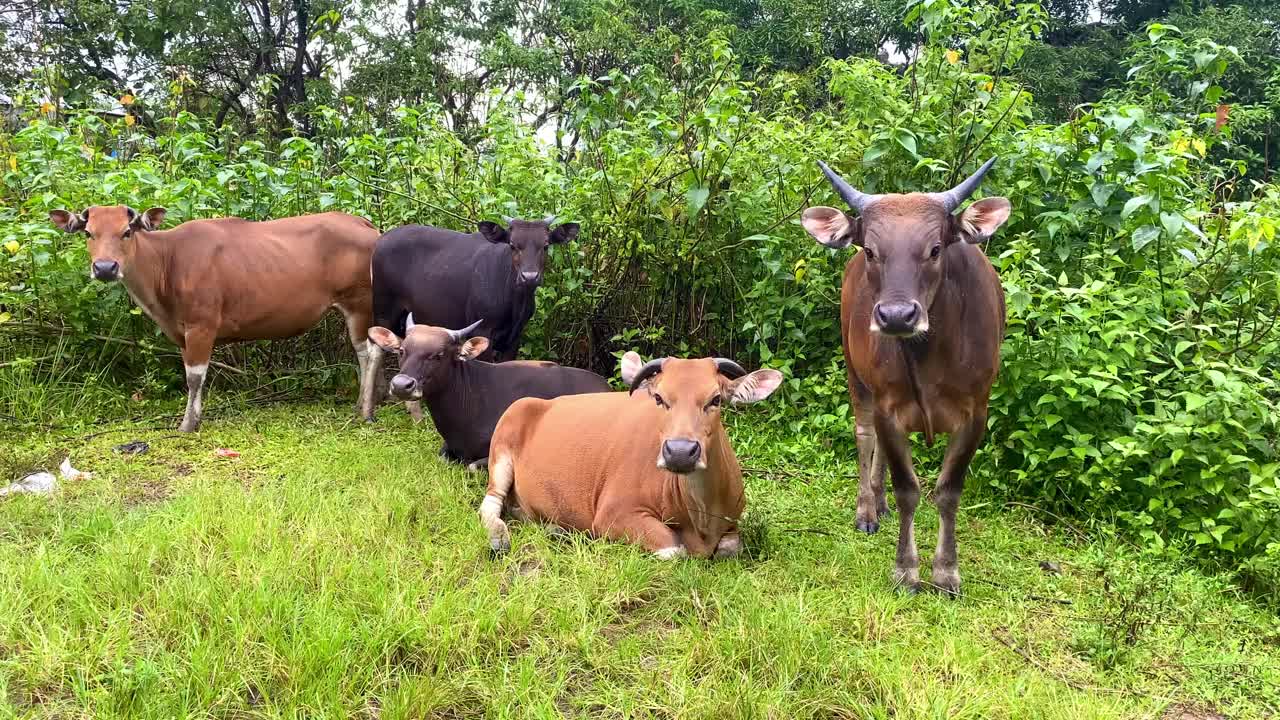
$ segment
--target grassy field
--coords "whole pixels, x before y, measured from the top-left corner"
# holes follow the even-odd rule
[[[1072,527],[992,498],[967,497],[959,526],[964,598],[897,595],[888,583],[897,523],[870,537],[853,530],[852,458],[837,459],[816,445],[801,464],[773,452],[777,442],[749,416],[738,417],[732,431],[748,475],[748,556],[731,562],[657,561],[634,548],[580,538],[555,539],[528,525],[514,525],[513,552],[492,561],[475,513],[486,480],[437,460],[438,438],[394,408],[383,408],[376,426],[355,423],[347,405],[293,404],[217,415],[217,403],[200,435],[185,436],[126,422],[78,431],[26,434],[0,450],[0,481],[59,462],[66,452],[94,478],[65,484],[54,497],[0,497],[0,716],[34,717],[847,718],[1268,718],[1280,708],[1280,620],[1238,596],[1224,580],[1137,554],[1118,542],[1079,539]],[[928,565],[937,515],[921,506],[922,565]],[[134,438],[152,443],[146,455],[118,456],[111,447]],[[243,453],[237,460],[214,456],[223,446]]]

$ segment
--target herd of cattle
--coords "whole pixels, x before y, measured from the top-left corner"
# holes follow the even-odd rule
[[[133,300],[182,351],[189,396],[180,430],[197,431],[201,422],[203,389],[212,350],[219,343],[297,336],[315,325],[331,307],[343,313],[360,369],[359,411],[368,421],[375,417],[384,351],[398,355],[399,369],[388,389],[420,421],[424,402],[451,461],[489,469],[489,485],[478,512],[494,552],[509,548],[509,517],[640,544],[659,557],[730,557],[741,551],[736,525],[746,506],[740,467],[721,421],[722,405],[762,401],[782,384],[782,374],[769,368],[749,372],[725,358],[642,360],[634,351],[623,355],[621,372],[629,392],[611,392],[605,377],[551,362],[516,360],[523,331],[533,313],[549,245],[573,241],[580,227],[553,219],[481,222],[471,235],[417,224],[380,234],[369,221],[339,212],[259,222],[230,218],[194,220],[160,231],[166,210],[95,205],[79,213],[55,209],[50,220],[63,231],[87,233],[92,279],[122,282]],[[831,207],[809,207],[800,223],[820,243],[831,248],[861,247],[845,268],[841,302],[841,327],[860,466],[856,527],[874,533],[888,510],[883,482],[888,468],[901,518],[893,581],[913,591],[921,586],[913,524],[919,493],[907,433],[952,434],[936,489],[941,522],[930,585],[948,593],[959,592],[954,521],[967,467],[984,434],[990,390],[998,369],[1006,310],[999,278],[978,245],[995,233],[1011,212],[1007,199],[989,196],[956,213],[994,163],[994,159],[947,192],[871,195],[858,192],[823,163],[820,168],[854,215]]]

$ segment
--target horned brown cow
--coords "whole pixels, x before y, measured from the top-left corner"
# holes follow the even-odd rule
[[[550,400],[525,398],[512,405],[497,424],[490,449],[490,482],[479,512],[494,552],[507,550],[511,538],[502,514],[587,532],[595,536],[638,543],[661,558],[731,556],[741,550],[736,524],[746,506],[740,468],[720,418],[722,403],[751,403],[764,399],[778,387],[783,377],[777,370],[759,370],[748,374],[734,362],[723,359],[678,360],[669,358],[651,361],[623,373],[630,378],[631,392],[564,396]]]
[[[167,211],[155,207],[141,213],[126,206],[93,206],[78,214],[59,209],[49,213],[55,226],[67,232],[87,232],[91,277],[103,281],[122,281],[134,301],[182,351],[189,397],[180,430],[189,432],[198,429],[202,414],[202,393],[213,346],[227,342],[291,337],[309,330],[333,306],[345,315],[350,340],[356,352],[362,384],[367,357],[367,334],[371,319],[370,257],[379,232],[365,219],[335,212],[260,222],[232,218],[193,220],[166,231],[158,230]]]
[[[1005,328],[1005,301],[999,277],[978,244],[991,237],[1010,215],[1010,201],[999,196],[979,200],[957,215],[951,214],[974,192],[995,159],[990,160],[957,187],[947,192],[873,195],[859,192],[820,162],[824,174],[857,218],[830,207],[812,207],[803,214],[802,225],[821,244],[839,249],[853,244],[863,248],[846,266],[841,297],[841,327],[851,402],[854,409],[860,471],[857,517],[858,529],[875,533],[879,517],[888,514],[883,478],[885,464],[890,469],[901,519],[893,581],[914,592],[920,585],[913,521],[920,493],[906,433],[922,431],[931,446],[934,433],[952,433],[937,484],[936,502],[941,516],[938,543],[933,562],[931,585],[953,595],[960,585],[955,544],[955,521],[967,467],[984,437],[990,391],[999,367],[999,352]]]

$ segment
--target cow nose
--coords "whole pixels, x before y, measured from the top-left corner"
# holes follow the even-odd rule
[[[897,335],[914,333],[921,314],[918,304],[914,302],[887,302],[877,303],[874,309],[875,319],[882,333]]]
[[[397,374],[392,379],[390,385],[392,393],[397,397],[403,399],[410,397],[416,388],[418,383],[413,377],[403,374]]]
[[[539,282],[540,278],[540,273],[535,271],[525,271],[520,273],[520,279],[523,284],[535,284]]]
[[[108,281],[117,279],[119,268],[119,263],[112,260],[93,261],[92,268],[92,274],[97,280]]]
[[[701,453],[701,447],[699,442],[686,439],[671,439],[664,442],[662,448],[662,454],[665,466],[670,470],[677,473],[687,473],[694,470]]]

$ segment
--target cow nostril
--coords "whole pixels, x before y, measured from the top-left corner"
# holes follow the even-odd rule
[[[687,472],[693,469],[701,453],[700,442],[684,439],[672,439],[663,442],[663,460],[670,469],[680,472]]]
[[[886,314],[883,304],[877,303],[873,309],[873,315],[878,325],[885,326],[890,325],[890,320]]]
[[[538,281],[540,277],[540,273],[536,272],[530,272],[526,271],[521,273],[521,278],[525,283],[530,283]]]
[[[914,326],[919,316],[919,306],[913,302],[908,306],[903,314],[903,324]]]
[[[96,261],[92,264],[93,277],[103,280],[113,279],[117,276],[119,268],[119,262],[108,260]]]
[[[418,383],[413,377],[401,374],[393,377],[391,384],[392,391],[399,394],[411,393],[415,388]]]

